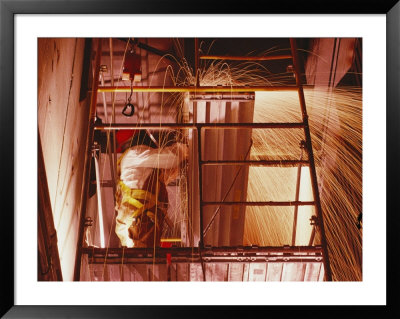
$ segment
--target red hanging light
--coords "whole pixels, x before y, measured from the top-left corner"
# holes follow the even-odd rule
[[[135,53],[131,50],[126,53],[124,63],[122,79],[125,80],[129,80],[135,82],[140,82],[141,80],[141,56]]]

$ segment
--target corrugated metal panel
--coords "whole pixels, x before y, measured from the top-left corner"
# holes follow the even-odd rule
[[[322,267],[322,263],[308,263],[306,269],[305,274],[304,281],[318,281],[321,267]]]
[[[247,263],[245,263],[243,269],[242,281],[248,281],[249,277],[249,264]]]
[[[289,263],[284,263],[284,265],[282,275],[282,281],[303,281],[304,277],[305,268],[305,264],[300,262],[293,262]]]
[[[266,263],[252,263],[250,264],[249,265],[249,274],[248,281],[265,281],[266,279],[267,268],[268,264]]]
[[[207,263],[205,264],[206,276],[206,281],[227,281],[228,279],[228,264],[226,263]]]
[[[182,264],[176,264],[176,269],[175,267],[177,274],[177,281],[189,281],[189,275],[188,277],[189,269],[189,264],[185,263],[180,263]]]
[[[203,201],[245,201],[247,194],[248,166],[208,166],[203,168]],[[243,244],[243,240],[245,213],[245,207],[221,207],[217,213],[218,207],[203,207],[203,230],[213,220],[211,226],[204,239],[205,245],[220,246],[234,246]],[[203,160],[244,160],[249,151],[251,143],[251,129],[227,130],[202,130],[202,150]],[[253,122],[254,100],[247,97],[240,100],[220,100],[192,101],[189,108],[197,114],[195,119],[199,123],[230,123]],[[199,219],[198,212],[194,210],[194,220]],[[195,170],[197,168],[198,162],[193,158]],[[198,193],[197,184],[195,188],[194,194]],[[216,218],[212,219],[215,214]]]
[[[284,263],[279,262],[275,262],[273,263],[269,263],[268,266],[268,270],[266,278],[266,281],[281,281],[282,276],[283,264]]]
[[[204,281],[203,277],[203,273],[202,266],[200,263],[191,263],[189,264],[189,268],[190,276],[189,274],[190,281]]]
[[[318,281],[323,281],[324,279],[325,271],[323,263],[321,263],[321,266],[319,274]]]
[[[228,281],[241,281],[243,280],[243,276],[244,264],[238,263],[230,263],[228,267]]]
[[[223,281],[323,281],[324,272],[322,262],[267,262],[263,263],[255,262],[233,262],[229,263],[204,263],[205,274],[203,276],[203,269],[201,263],[173,263],[171,266],[171,281],[204,281],[204,277],[208,281],[218,282]],[[82,270],[82,280],[91,281],[167,281],[167,268],[166,264],[127,264],[122,265],[116,264],[88,264],[85,271]]]

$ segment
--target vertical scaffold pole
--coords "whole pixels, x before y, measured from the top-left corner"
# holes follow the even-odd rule
[[[86,213],[89,188],[92,151],[91,145],[92,147],[94,136],[95,111],[97,102],[97,92],[99,80],[100,64],[102,45],[102,39],[99,37],[96,53],[94,71],[94,75],[92,83],[92,90],[89,113],[88,123],[89,123],[86,142],[86,146],[85,163],[80,210],[80,220],[78,236],[74,273],[74,281],[80,281],[80,275],[82,251],[82,247],[84,231],[85,217]]]
[[[308,117],[306,109],[306,105],[303,88],[301,81],[300,75],[301,75],[297,50],[296,40],[291,37],[290,41],[294,67],[295,76],[296,80],[296,84],[298,88],[298,93],[301,110],[302,114],[302,118],[304,125],[304,130],[306,142],[306,149],[308,153],[309,159],[309,166],[312,188],[315,204],[316,212],[318,220],[318,225],[320,229],[321,235],[321,242],[323,250],[323,256],[325,272],[325,277],[327,281],[332,281],[332,278],[329,260],[329,256],[328,252],[323,219],[322,209],[320,199],[316,172],[314,159],[312,145],[311,137],[308,120]]]

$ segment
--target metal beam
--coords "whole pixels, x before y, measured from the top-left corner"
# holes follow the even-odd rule
[[[253,92],[239,92],[231,93],[233,92],[225,93],[211,93],[213,92],[205,93],[195,93],[191,92],[193,93],[189,93],[189,100],[192,101],[228,101],[226,102],[235,101],[242,101],[246,102],[251,101],[255,99],[255,93]]]
[[[294,209],[294,217],[292,231],[292,246],[294,246],[296,241],[297,224],[298,212],[298,206],[295,206]],[[298,201],[299,199],[300,187],[301,175],[302,165],[301,162],[298,166],[297,176],[296,187],[295,197],[295,201]]]
[[[322,247],[311,247],[303,246],[291,247],[287,246],[273,247],[261,247],[247,246],[245,247],[208,247],[201,249],[190,247],[155,248],[155,250],[147,248],[108,248],[104,249],[89,247],[84,249],[83,253],[88,254],[88,262],[91,264],[158,264],[167,264],[167,255],[169,254],[172,263],[192,263],[209,262],[216,263],[220,262],[231,263],[269,263],[278,262],[282,263],[305,262],[322,262]]]
[[[288,128],[299,129],[304,127],[304,124],[300,122],[301,123],[194,123],[154,123],[114,124],[101,124],[95,125],[94,129],[107,131],[108,130],[120,130],[124,129],[141,130],[150,129],[154,130],[173,129],[196,129],[200,128],[209,129],[246,129],[250,128],[255,129],[277,129]]]
[[[200,226],[200,238],[199,245],[200,249],[203,249],[204,244],[204,240],[203,227],[204,229],[203,220],[203,203],[202,199],[203,194],[202,173],[202,167],[200,164],[202,160],[202,155],[201,148],[202,150],[201,137],[201,130],[197,130],[196,135],[197,133],[197,137],[198,159],[199,164],[198,167],[198,181],[199,185],[200,211],[200,216],[199,220]]]
[[[202,250],[197,247],[175,247],[167,248],[157,247],[153,251],[153,247],[147,248],[119,248],[115,247],[99,248],[91,246],[82,249],[82,252],[91,256],[107,256],[107,258],[111,258],[119,256],[134,256],[139,258],[143,257],[164,256],[168,254],[173,254],[175,257],[180,256],[192,256],[200,253],[205,257],[213,255],[224,255],[228,253],[233,256],[247,256],[259,254],[262,254],[266,256],[287,256],[291,255],[296,256],[303,256],[312,254],[318,256],[320,256],[322,252],[322,246],[243,246],[221,247],[214,247],[206,246]]]
[[[160,50],[147,44],[141,42],[137,42],[137,46],[140,48],[157,55],[162,57],[168,59],[173,62],[177,62],[178,60],[172,53],[163,51]]]
[[[238,246],[236,247],[207,247],[202,249],[191,247],[181,247],[163,248],[157,247],[155,250],[147,248],[107,248],[103,249],[99,248],[89,247],[83,249],[83,253],[88,255],[88,263],[93,264],[155,264],[162,265],[168,264],[168,258],[173,264],[182,263],[272,263],[277,262],[281,263],[296,262],[303,263],[312,262],[323,263],[322,250],[321,246],[289,246],[269,247],[247,246]]]
[[[177,264],[181,263],[186,264],[194,264],[198,263],[200,267],[202,263],[230,263],[228,264],[237,263],[267,263],[265,264],[274,263],[322,263],[322,256],[315,256],[311,255],[301,256],[276,256],[270,257],[257,255],[252,257],[241,257],[225,255],[226,256],[215,256],[205,257],[195,253],[194,252],[191,256],[171,257],[171,264]],[[89,255],[88,262],[90,264],[114,264],[119,265],[123,264],[126,265],[130,264],[135,265],[141,264],[156,265],[165,265],[167,262],[167,257],[115,257],[111,258],[100,256],[101,255],[93,256]]]
[[[180,87],[168,86],[154,86],[148,87],[134,86],[132,89],[133,92],[162,93],[173,93],[196,92],[202,93],[213,92],[221,93],[226,92],[240,92],[281,91],[296,91],[297,87],[292,85],[290,86],[203,86],[199,87],[193,86]],[[98,87],[97,92],[99,93],[106,92],[115,92],[119,93],[124,92],[131,92],[131,86],[101,86],[103,87]]]
[[[260,56],[232,56],[212,55],[203,55],[199,57],[199,58],[203,60],[221,60],[242,61],[264,61],[275,60],[290,59],[293,57],[290,55],[280,55]]]
[[[295,167],[300,164],[301,165],[307,165],[309,161],[303,160],[259,160],[237,161],[232,160],[224,161],[215,161],[209,160],[207,161],[202,161],[200,164],[204,166],[213,166],[226,165],[233,166],[237,165],[258,166],[269,166],[273,167],[274,166]]]
[[[116,192],[116,183],[115,185],[117,170],[117,163],[116,140],[116,136],[115,132],[112,132],[112,142],[113,140],[112,153],[111,150],[111,146],[109,145],[109,149],[110,167],[112,179],[114,182],[113,189],[114,195]],[[114,66],[113,57],[113,39],[109,37],[110,57],[110,61],[111,81],[111,85],[114,86],[114,73],[113,64]],[[115,93],[111,93],[112,112],[112,116],[111,123],[115,123]],[[107,131],[107,143],[109,144],[109,135]],[[113,197],[114,205],[115,207],[115,197]]]
[[[324,260],[325,276],[328,281],[332,281],[332,277],[329,260],[329,256],[327,248],[327,244],[325,234],[322,211],[319,192],[312,146],[311,136],[308,121],[308,117],[306,109],[306,105],[303,88],[301,82],[301,74],[299,64],[299,59],[297,53],[297,47],[295,38],[290,38],[291,49],[293,58],[294,69],[296,81],[296,84],[298,88],[298,94],[301,108],[304,125],[304,130],[306,142],[306,148],[308,153],[310,174],[313,194],[316,205],[316,210],[319,221],[319,225],[321,233],[321,239],[322,245],[324,252]]]
[[[195,38],[194,41],[195,53],[194,51],[195,61],[195,68],[194,72],[196,84],[196,87],[200,87],[200,79],[199,72],[200,74],[199,65],[199,47],[198,38]]]
[[[102,195],[100,183],[100,172],[98,158],[96,154],[94,154],[95,169],[96,181],[96,188],[98,208],[97,207],[98,217],[98,221],[100,240],[100,244],[101,248],[105,248],[104,228],[103,217],[103,208]]]
[[[304,128],[304,124],[301,122],[291,122],[287,123],[199,123],[193,124],[206,129],[242,129],[246,128],[259,129],[290,129],[288,128],[297,129]]]
[[[259,201],[247,202],[237,201],[229,202],[209,201],[202,201],[202,205],[205,206],[311,206],[315,205],[315,201]]]

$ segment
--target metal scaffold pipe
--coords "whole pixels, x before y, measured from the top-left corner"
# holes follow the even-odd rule
[[[97,92],[99,93],[106,92],[112,92],[123,93],[127,92],[131,92],[164,93],[182,93],[186,92],[209,93],[239,92],[247,92],[280,91],[297,91],[297,86],[291,85],[286,86],[202,86],[198,87],[194,86],[177,87],[171,86],[159,86],[143,87],[135,86],[131,88],[130,86],[106,86],[98,87]]]
[[[235,160],[227,161],[214,161],[208,160],[210,161],[203,161],[202,160],[201,165],[206,166],[211,166],[228,165],[233,166],[237,165],[258,166],[277,166],[294,167],[300,165],[298,164],[307,165],[308,161],[304,160],[298,161],[300,160],[259,160],[237,161],[233,161]]]
[[[266,61],[275,60],[290,59],[293,57],[290,55],[281,55],[261,56],[232,56],[212,55],[203,55],[199,57],[199,58],[203,60],[221,60],[242,61]]]
[[[101,248],[105,248],[104,226],[103,217],[103,208],[102,195],[100,181],[100,171],[98,158],[95,154],[94,159],[95,164],[96,184],[96,188],[98,207],[98,222],[100,238],[100,246]]]
[[[240,129],[279,129],[286,128],[298,129],[303,128],[303,123],[158,123],[160,124],[152,123],[148,123],[138,124],[140,123],[128,124],[123,123],[119,124],[99,124],[95,125],[94,130],[120,130],[124,129],[143,130],[150,129],[154,130],[173,129]]]
[[[306,145],[306,149],[308,153],[309,161],[309,167],[313,196],[315,201],[316,207],[316,213],[319,220],[319,229],[321,233],[321,243],[323,248],[325,275],[327,281],[332,281],[332,276],[329,259],[329,255],[325,233],[322,210],[319,191],[313,152],[310,129],[309,127],[307,110],[306,109],[306,104],[303,87],[301,81],[301,73],[299,65],[299,58],[297,52],[297,47],[296,40],[290,37],[290,42],[293,59],[295,77],[296,79],[296,84],[298,88],[298,94],[304,125],[304,130]]]
[[[255,202],[243,202],[239,201],[227,202],[217,202],[219,201],[211,202],[203,201],[202,204],[204,206],[236,206],[234,205],[243,206],[280,206],[278,207],[287,206],[312,206],[316,205],[314,201],[268,201],[264,202],[260,201]]]
[[[208,257],[232,259],[231,262],[238,257],[238,253],[244,257],[254,257],[258,256],[265,259],[271,257],[274,261],[277,258],[292,258],[293,261],[304,262],[307,258],[320,259],[322,248],[318,246],[264,246],[260,247],[256,246],[250,246],[246,247],[240,246],[232,246],[230,247],[209,247],[192,249],[194,247],[177,247],[165,248],[157,247],[151,252],[146,248],[115,248],[111,247],[105,248],[91,247],[83,248],[83,253],[88,255],[90,262],[95,263],[99,263],[98,259],[107,258],[107,263],[120,263],[119,258],[125,258],[124,262],[129,262],[127,258],[134,258],[136,263],[146,263],[146,259],[153,263],[155,257],[164,259],[162,261],[164,264],[167,254],[172,254],[175,262],[188,262],[187,259],[191,260],[200,258],[205,255]],[[101,260],[102,264],[106,260]]]

